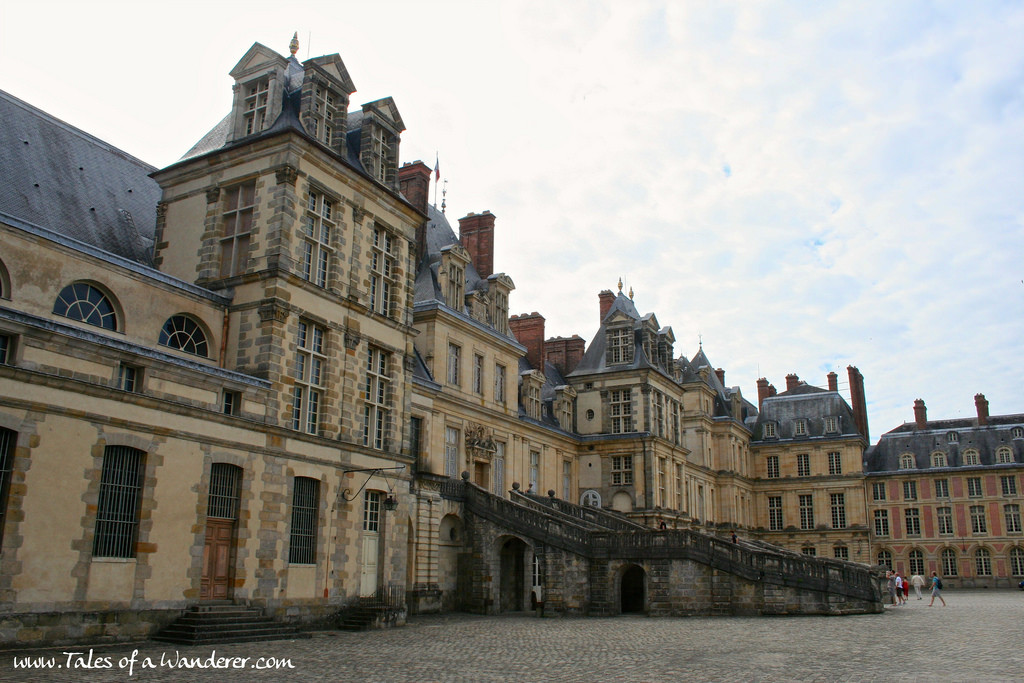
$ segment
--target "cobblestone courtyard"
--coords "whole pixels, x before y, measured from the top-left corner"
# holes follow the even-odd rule
[[[0,681],[385,681],[579,681],[855,681],[859,680],[974,681],[1024,680],[1024,592],[1016,591],[947,592],[948,607],[928,607],[928,597],[918,602],[912,594],[908,606],[886,609],[885,614],[843,617],[691,618],[648,618],[634,615],[614,618],[546,619],[515,615],[496,617],[461,615],[413,617],[405,628],[361,633],[321,632],[306,640],[184,648],[153,642],[93,648],[93,663],[109,664],[109,669],[68,667],[67,651],[89,653],[89,646],[0,652]],[[214,649],[217,657],[248,658],[241,669],[174,670],[139,668],[145,656],[159,666],[161,656],[209,659]],[[64,668],[32,671],[13,668],[14,657],[52,658]],[[253,670],[257,657],[287,658],[294,669]],[[118,664],[137,648],[138,653],[132,676]]]

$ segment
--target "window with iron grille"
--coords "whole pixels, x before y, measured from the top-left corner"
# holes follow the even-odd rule
[[[317,435],[320,426],[321,400],[325,378],[326,357],[324,351],[325,329],[319,326],[305,321],[299,321],[295,362],[292,410],[292,429]]]
[[[812,494],[800,494],[799,499],[800,527],[804,530],[814,529],[813,497]]]
[[[908,558],[909,562],[910,574],[916,574],[923,575],[925,571],[924,559],[922,551],[915,549],[910,552]]]
[[[452,478],[457,478],[458,473],[459,430],[451,427],[446,427],[445,434],[445,476]]]
[[[1021,533],[1022,528],[1021,523],[1020,507],[1016,504],[1009,504],[1004,506],[1004,513],[1006,532],[1011,533]]]
[[[633,431],[632,418],[631,390],[626,389],[624,390],[613,390],[609,392],[609,404],[611,420],[611,433],[624,433]]]
[[[1001,476],[1001,482],[1002,494],[1005,496],[1014,496],[1017,494],[1016,477],[1013,475],[1007,475],[1005,476]]]
[[[917,500],[917,490],[916,481],[903,481],[904,497],[905,500]]]
[[[939,507],[936,509],[939,533],[940,535],[951,536],[954,532],[952,512],[952,507]]]
[[[772,531],[780,531],[783,527],[783,519],[782,500],[781,496],[768,496],[768,506],[769,528]]]
[[[289,549],[289,562],[293,564],[316,564],[316,559],[320,480],[304,477],[295,477],[293,489],[290,542]]]
[[[947,576],[958,576],[958,567],[957,554],[955,550],[950,548],[947,548],[942,551],[941,555],[943,568],[943,574]]]
[[[846,528],[845,493],[831,493],[830,498],[832,524],[832,528],[837,529]]]
[[[780,476],[779,461],[779,457],[776,455],[771,455],[766,457],[767,477],[770,478],[777,478]]]
[[[909,536],[920,536],[920,516],[918,508],[909,508],[905,510],[905,516],[906,534]]]
[[[983,534],[987,533],[987,523],[984,506],[980,505],[976,505],[974,506],[970,506],[970,512],[972,527],[972,533],[977,534]]]
[[[364,422],[363,445],[379,450],[385,448],[385,437],[389,415],[389,403],[390,385],[389,366],[390,354],[370,345],[368,352],[368,361],[365,385],[366,402],[364,408]]]
[[[239,493],[242,471],[240,467],[226,463],[212,463],[211,469],[207,515],[208,517],[222,519],[237,519],[238,513]]]
[[[108,446],[104,448],[93,544],[93,557],[133,558],[135,554],[142,483],[143,452],[134,448],[122,446]]]
[[[382,497],[382,493],[378,491],[374,491],[366,490],[364,497],[363,524],[363,530],[369,532],[379,532],[380,528],[380,512]]]
[[[2,547],[3,533],[6,520],[10,486],[13,468],[14,454],[17,441],[17,432],[0,427],[0,547]]]
[[[882,501],[886,500],[886,484],[883,482],[877,482],[872,484],[873,500],[878,501]]]
[[[392,317],[393,313],[392,309],[397,285],[395,278],[397,259],[397,241],[393,235],[384,229],[375,227],[373,246],[370,256],[370,292],[371,306],[374,311],[382,315]]]
[[[967,477],[968,493],[969,497],[982,497],[982,483],[980,477]]]
[[[632,456],[613,456],[611,459],[611,475],[612,485],[629,485],[633,483],[633,463]]]
[[[225,190],[225,208],[222,215],[223,235],[220,241],[221,247],[221,258],[220,277],[229,277],[244,273],[248,265],[255,207],[255,181],[251,181]]]
[[[935,491],[935,498],[948,498],[949,494],[948,479],[938,479],[934,481]]]
[[[876,536],[884,537],[889,536],[889,525],[888,510],[874,510],[874,526]]]
[[[835,546],[833,549],[833,555],[835,559],[845,560],[848,561],[849,559],[849,549],[845,546]]]
[[[797,462],[797,472],[798,476],[803,477],[810,476],[811,470],[810,471],[809,454],[799,454],[796,456]]]
[[[828,452],[829,472],[830,475],[842,475],[842,461],[840,452]]]
[[[84,282],[78,282],[67,286],[59,293],[53,309],[54,314],[112,331],[116,331],[118,327],[115,309],[110,299],[96,287]]]
[[[335,202],[319,191],[310,191],[305,214],[301,224],[302,233],[300,274],[303,279],[323,288],[327,287],[331,260],[333,252],[331,241],[334,230],[334,212]]]

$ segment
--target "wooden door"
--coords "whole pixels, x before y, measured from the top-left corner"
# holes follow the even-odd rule
[[[234,520],[209,518],[207,520],[203,558],[200,599],[205,600],[221,600],[230,599],[231,567],[231,552],[234,535]]]
[[[377,533],[366,533],[363,538],[362,551],[362,565],[360,591],[360,596],[372,596],[376,591],[378,584],[377,574],[378,570],[379,536]]]
[[[479,462],[474,462],[474,483],[486,490],[489,488],[488,480],[489,470],[487,463]]]

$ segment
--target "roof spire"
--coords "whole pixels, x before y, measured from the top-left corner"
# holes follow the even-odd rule
[[[295,56],[299,49],[299,42],[297,36],[297,30],[293,35],[293,37],[289,44],[289,48],[291,55]]]

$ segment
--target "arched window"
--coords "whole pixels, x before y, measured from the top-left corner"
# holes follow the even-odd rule
[[[1024,549],[1017,547],[1012,547],[1009,553],[1011,573],[1015,576],[1024,576]]]
[[[935,468],[947,467],[947,460],[945,452],[934,452],[931,457],[931,466]]]
[[[923,575],[925,571],[924,566],[924,557],[922,551],[917,549],[915,549],[910,552],[908,557],[909,561],[910,574],[916,574]]]
[[[52,313],[112,331],[117,331],[117,321],[114,306],[108,297],[95,287],[87,283],[77,282],[65,287],[59,294]]]
[[[890,552],[886,550],[882,550],[878,552],[877,557],[878,564],[884,566],[891,571],[892,568],[892,556]]]
[[[581,496],[580,506],[601,507],[601,498],[600,493],[594,490],[586,490]]]
[[[0,263],[0,299],[11,299],[11,287],[9,274],[5,265],[1,260]]]
[[[991,576],[992,572],[991,563],[991,554],[986,548],[978,548],[975,553],[975,561],[976,575],[981,576]]]
[[[958,566],[956,549],[951,548],[947,548],[942,551],[941,557],[942,557],[943,574],[946,576],[958,576]]]
[[[997,462],[1002,464],[1007,463],[1012,463],[1013,461],[1012,450],[1008,447],[1001,447],[997,449]]]
[[[208,357],[208,345],[205,333],[196,321],[187,316],[179,314],[171,317],[164,324],[159,336],[159,344],[188,353],[203,357]]]
[[[900,456],[900,460],[899,469],[914,469],[916,468],[914,455],[910,453],[905,453]]]
[[[970,466],[974,466],[980,463],[979,455],[977,451],[973,449],[968,450],[964,451],[963,456],[964,465]]]

